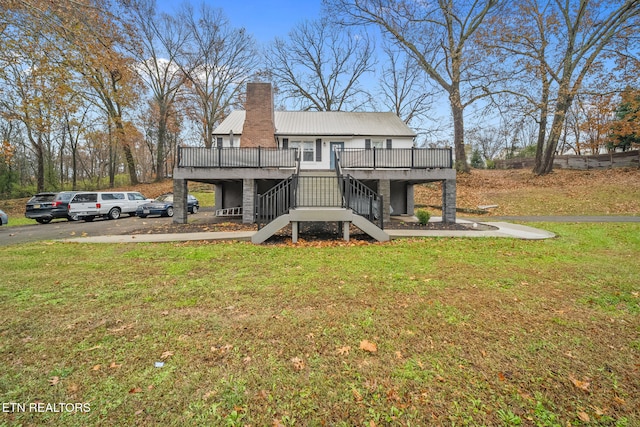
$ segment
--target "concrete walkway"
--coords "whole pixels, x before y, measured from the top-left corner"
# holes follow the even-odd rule
[[[464,237],[468,238],[491,237],[503,237],[530,240],[536,240],[552,238],[556,235],[547,231],[527,226],[502,222],[483,222],[482,224],[497,228],[492,230],[439,230],[385,229],[391,239],[418,237]],[[80,243],[148,243],[186,241],[215,241],[219,240],[236,241],[250,241],[255,231],[241,231],[237,232],[206,232],[184,233],[127,235],[116,235],[81,237],[66,239],[61,241]],[[472,226],[473,221],[460,219],[457,223],[466,223]],[[432,221],[441,221],[439,217],[433,217]]]
[[[486,223],[485,220],[502,221],[535,222],[549,222],[578,223],[633,223],[640,222],[640,216],[569,216],[554,215],[556,216],[504,216],[486,217],[483,219],[478,217],[474,218],[466,218],[466,220]]]
[[[487,237],[503,237],[530,240],[538,240],[556,237],[554,233],[544,230],[522,225],[503,222],[482,222],[482,224],[498,228],[494,230],[384,230],[390,235],[391,239],[414,237],[468,237],[472,238]],[[469,222],[462,220],[457,220],[458,223]]]

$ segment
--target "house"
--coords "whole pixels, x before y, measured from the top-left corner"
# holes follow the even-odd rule
[[[256,224],[267,229],[255,241],[260,241],[283,226],[292,223],[293,239],[297,239],[297,223],[303,221],[337,221],[345,224],[345,238],[348,239],[347,224],[352,223],[380,240],[384,240],[384,223],[390,221],[391,215],[414,215],[414,185],[429,182],[442,182],[443,222],[455,222],[456,176],[450,148],[422,149],[414,147],[415,133],[393,113],[361,112],[305,112],[274,111],[271,83],[248,83],[245,110],[232,112],[214,131],[215,147],[179,147],[178,164],[174,171],[174,222],[186,222],[186,197],[188,180],[215,184],[215,207],[220,212],[241,213],[243,222]]]

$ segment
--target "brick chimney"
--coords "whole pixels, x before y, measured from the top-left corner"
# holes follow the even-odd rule
[[[275,136],[274,111],[274,106],[273,93],[271,83],[247,83],[245,108],[246,114],[242,132],[241,141],[242,147],[276,147]]]

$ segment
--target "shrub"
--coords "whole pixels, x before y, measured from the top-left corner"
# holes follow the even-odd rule
[[[428,211],[424,210],[418,210],[416,213],[416,217],[418,218],[418,222],[422,225],[426,225],[429,221],[430,217],[430,213]]]

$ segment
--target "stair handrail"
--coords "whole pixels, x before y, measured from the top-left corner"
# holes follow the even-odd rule
[[[259,229],[282,215],[288,213],[294,203],[295,197],[295,192],[294,188],[297,181],[296,175],[292,175],[279,183],[262,194],[258,194],[256,189],[256,204],[255,208],[256,215],[255,219]]]
[[[380,229],[384,229],[383,206],[383,196],[379,194],[351,175],[347,174],[343,179],[344,181],[345,203],[345,207],[353,210],[357,214],[366,218],[371,222],[378,225]],[[376,224],[376,218],[379,222]]]
[[[342,193],[343,207],[352,209],[357,214],[366,218],[371,222],[375,224],[376,216],[375,210],[377,209],[378,225],[381,230],[384,226],[383,209],[383,196],[374,191],[357,179],[350,175],[343,175],[341,161],[338,147],[334,148],[335,158],[335,167],[339,182],[339,186]]]

